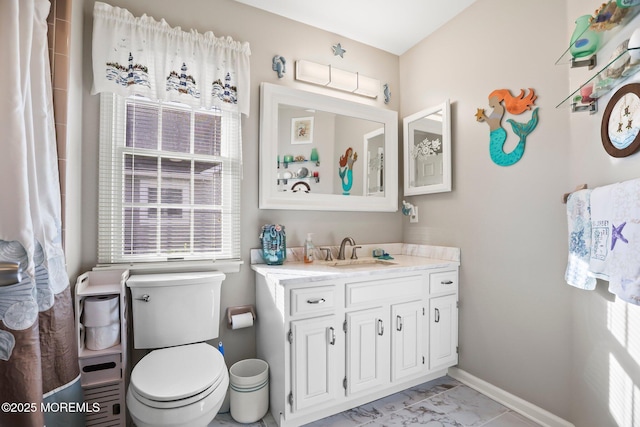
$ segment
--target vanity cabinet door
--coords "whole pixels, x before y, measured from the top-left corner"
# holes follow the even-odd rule
[[[391,380],[394,381],[417,375],[423,370],[425,358],[423,352],[424,338],[423,334],[424,314],[424,307],[422,301],[414,301],[405,303],[397,304],[391,306],[391,376]]]
[[[336,399],[339,388],[339,381],[336,377],[337,363],[339,359],[336,345],[339,329],[336,317],[332,315],[291,322],[292,340],[291,370],[292,380],[292,410],[294,412]]]
[[[371,389],[388,382],[389,363],[388,359],[390,326],[388,322],[388,307],[385,311],[381,306],[370,309],[347,313],[346,318],[347,329],[346,336],[346,389],[348,395]]]
[[[442,296],[430,299],[430,329],[429,333],[430,347],[429,368],[432,370],[436,368],[452,366],[457,364],[458,358],[457,350],[458,334],[458,328],[457,295]]]

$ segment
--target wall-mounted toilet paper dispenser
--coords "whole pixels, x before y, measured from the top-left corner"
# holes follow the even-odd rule
[[[253,326],[256,319],[256,313],[254,305],[245,305],[243,306],[228,307],[226,311],[227,323],[227,329],[239,329]]]

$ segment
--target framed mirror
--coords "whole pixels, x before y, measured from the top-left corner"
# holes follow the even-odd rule
[[[325,210],[338,211],[396,211],[398,199],[397,193],[398,135],[397,112],[330,96],[262,82],[261,89],[260,134],[260,172],[259,205],[261,209]]]
[[[448,100],[443,103],[416,113],[404,118],[403,123],[404,153],[404,196],[427,194],[451,191],[451,140],[450,117],[450,104]]]

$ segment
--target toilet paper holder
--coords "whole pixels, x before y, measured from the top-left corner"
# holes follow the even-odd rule
[[[256,317],[256,313],[254,305],[244,305],[240,306],[229,307],[226,309],[227,327],[228,329],[232,329],[232,316],[245,313],[251,313],[255,323]]]

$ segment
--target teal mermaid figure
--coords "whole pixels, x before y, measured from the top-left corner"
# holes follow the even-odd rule
[[[506,89],[502,89],[494,90],[489,96],[489,105],[494,109],[487,117],[483,109],[477,109],[476,118],[479,122],[486,121],[490,129],[490,155],[492,160],[497,164],[501,166],[509,166],[514,164],[520,160],[524,153],[527,136],[536,128],[538,121],[538,107],[533,110],[531,119],[526,123],[520,123],[508,118],[507,122],[511,125],[514,133],[520,138],[516,147],[511,152],[506,153],[503,148],[507,138],[507,131],[502,127],[501,123],[505,110],[513,114],[521,114],[527,110],[531,110],[531,107],[537,98],[533,89],[529,88],[529,96],[524,97],[525,91],[521,89],[519,96],[515,97]]]
[[[343,195],[349,195],[353,184],[353,163],[357,160],[358,156],[356,152],[355,153],[350,146],[346,151],[344,155],[340,157],[339,164],[339,170],[338,172],[342,182]]]

